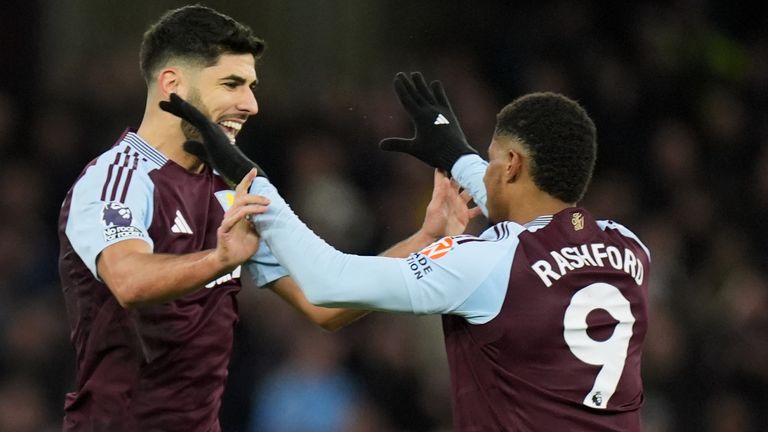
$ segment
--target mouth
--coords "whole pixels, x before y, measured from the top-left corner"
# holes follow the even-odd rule
[[[236,136],[242,128],[243,124],[239,122],[231,120],[223,120],[216,123],[221,127],[225,134],[229,139],[231,144],[235,144]]]

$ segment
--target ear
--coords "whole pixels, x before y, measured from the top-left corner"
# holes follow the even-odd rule
[[[524,155],[519,151],[515,149],[511,149],[507,151],[507,160],[505,172],[506,181],[510,183],[514,182],[518,180],[522,174],[523,169],[524,165]]]
[[[157,82],[159,90],[163,99],[166,101],[171,93],[175,93],[179,94],[179,88],[183,80],[183,74],[178,68],[172,67],[162,69],[158,75]],[[180,94],[181,97],[186,96]]]

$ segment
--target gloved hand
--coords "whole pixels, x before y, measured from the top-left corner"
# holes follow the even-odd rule
[[[264,171],[254,162],[244,155],[237,146],[232,144],[219,125],[211,121],[195,107],[187,102],[177,95],[172,93],[169,101],[163,101],[159,103],[160,108],[185,120],[197,128],[203,138],[202,142],[191,140],[184,143],[184,149],[197,157],[214,168],[232,185],[238,184],[253,167],[257,168],[258,176],[267,177]]]
[[[400,102],[410,116],[415,128],[415,136],[409,139],[405,138],[386,138],[380,142],[380,149],[388,151],[396,151],[410,154],[423,161],[433,167],[442,169],[449,173],[455,162],[464,154],[478,154],[476,150],[469,145],[453,111],[440,81],[433,81],[429,88],[420,72],[412,72],[409,78],[404,72],[398,72],[394,79],[394,87]]]

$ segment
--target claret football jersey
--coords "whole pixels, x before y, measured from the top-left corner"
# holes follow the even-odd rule
[[[552,430],[587,431],[639,431],[639,409],[643,400],[640,366],[642,344],[647,328],[647,291],[649,260],[648,251],[628,229],[609,221],[596,221],[585,209],[569,208],[552,216],[534,220],[522,231],[509,222],[496,225],[493,229],[516,236],[517,244],[505,270],[504,295],[497,314],[484,324],[474,324],[459,316],[443,315],[446,348],[450,365],[455,427],[459,430],[547,431]]]
[[[496,223],[479,236],[463,235],[444,238],[403,259],[360,256],[340,253],[318,237],[300,221],[267,178],[255,178],[249,192],[270,198],[268,210],[252,219],[277,258],[299,284],[313,304],[421,314],[443,314],[444,336],[451,378],[454,425],[456,431],[638,431],[640,427],[639,409],[643,400],[640,366],[642,346],[647,329],[647,299],[650,253],[634,233],[616,222],[597,220],[584,208],[568,207],[552,215],[541,215],[524,224],[508,221]],[[477,163],[468,164],[469,169],[452,173],[485,211],[485,191],[481,178],[487,164],[476,156]]]
[[[66,396],[64,430],[127,431],[141,430],[184,431],[218,431],[219,402],[226,378],[237,308],[235,294],[240,290],[240,267],[210,282],[199,290],[173,301],[129,310],[122,308],[95,271],[97,257],[106,247],[127,239],[146,241],[155,253],[182,254],[215,248],[217,229],[234,195],[222,178],[208,168],[199,174],[191,173],[167,158],[133,132],[126,132],[116,145],[88,165],[65,198],[60,215],[60,273],[76,357],[76,390]],[[254,259],[273,260],[265,246]],[[275,262],[270,271],[278,272]]]

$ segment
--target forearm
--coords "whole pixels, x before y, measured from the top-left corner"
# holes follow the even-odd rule
[[[273,291],[293,307],[311,320],[312,322],[326,330],[331,331],[335,331],[355,321],[369,312],[367,310],[334,308],[328,308],[314,305],[309,302],[298,285],[292,277],[288,276],[279,279],[267,285]]]
[[[221,275],[233,270],[233,266],[220,262],[211,250],[182,255],[156,254],[149,252],[137,251],[117,253],[110,249],[122,246],[118,244],[105,250],[99,258],[98,264],[99,274],[123,307],[127,308],[166,302],[183,296],[199,289],[212,280]]]
[[[476,205],[480,208],[483,214],[487,217],[488,213],[486,205],[487,198],[487,194],[483,180],[488,163],[477,155],[464,155],[454,164],[451,170],[451,174],[456,181],[461,185],[461,187],[468,191]]]
[[[348,325],[370,312],[368,310],[341,308],[335,308],[316,306],[310,303],[293,278],[288,276],[276,280],[266,285],[273,291],[298,311],[307,317],[315,324],[329,331],[336,331]],[[380,256],[393,257],[405,257],[409,254],[419,250],[437,240],[420,230],[380,254]]]
[[[266,196],[271,202],[267,212],[253,219],[257,229],[270,246],[274,255],[297,282],[310,302],[316,305],[392,311],[413,311],[410,296],[398,261],[392,258],[380,257],[367,257],[345,254],[334,249],[313,233],[300,221],[273,187],[266,179],[256,178],[251,188],[251,193]]]
[[[410,254],[418,251],[439,239],[424,233],[421,229],[409,237],[399,242],[383,252],[379,255],[384,257],[405,258]]]

